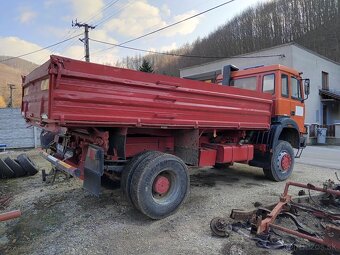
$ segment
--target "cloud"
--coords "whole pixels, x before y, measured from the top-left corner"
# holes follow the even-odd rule
[[[168,23],[161,16],[170,16],[171,12],[167,5],[165,3],[159,8],[150,4],[145,0],[138,0],[131,3],[128,8],[124,9],[117,18],[114,18],[105,24],[105,29],[109,31],[113,31],[125,36],[133,37],[141,35],[148,32],[162,27],[189,17],[197,13],[197,12],[193,10],[176,16]],[[162,35],[167,36],[174,36],[178,34],[183,35],[189,34],[193,32],[199,24],[200,20],[198,17],[196,17],[185,22],[181,23],[177,25],[172,28],[167,29],[162,32]]]
[[[96,30],[91,30],[90,34],[90,38],[91,38],[102,41],[116,44],[118,42],[115,39],[108,35],[107,31],[103,29],[94,29]]]
[[[161,17],[159,8],[158,8],[147,3],[147,1],[143,1],[139,0],[131,3],[128,8],[123,9],[118,18],[111,19],[108,23],[105,24],[105,29],[112,31],[116,31],[122,35],[129,36],[135,36],[139,35],[143,33],[151,28],[156,28],[165,25],[165,23]]]
[[[17,37],[0,37],[0,55],[9,56],[13,57],[21,55],[38,50],[42,49],[42,47],[36,44],[21,39]],[[84,54],[84,49],[83,45],[69,45],[62,53],[58,52],[53,52],[48,49],[40,51],[39,52],[22,57],[24,59],[32,62],[38,64],[42,64],[49,59],[50,55],[54,54],[63,56],[75,59],[83,60]],[[93,54],[102,48],[98,45],[92,44],[90,48],[91,50],[90,58],[92,62],[104,64],[114,64],[118,59],[118,49],[114,49],[109,51],[104,51],[97,54]],[[106,39],[107,41],[116,42],[113,38],[105,37],[106,35],[102,31],[97,32],[102,35],[97,36],[102,39]]]
[[[60,55],[71,58],[80,60],[81,59],[84,57],[84,47],[80,45],[74,45],[70,46],[61,54]]]
[[[26,24],[31,22],[37,15],[37,13],[30,10],[23,10],[20,15],[19,20],[22,24]]]
[[[176,35],[176,34],[185,35],[192,33],[200,23],[200,19],[199,17],[195,17],[191,19],[190,19],[172,27],[163,31],[163,34],[168,37]],[[178,22],[182,20],[197,14],[197,12],[193,10],[192,10],[185,13],[175,16],[172,23]]]
[[[161,10],[162,15],[166,16],[170,16],[171,15],[171,11],[168,6],[167,4],[164,4],[162,5],[160,10]]]
[[[17,56],[41,49],[42,47],[38,45],[21,39],[17,37],[0,37],[0,55],[11,56]],[[35,63],[40,64],[44,63],[49,57],[52,51],[48,50],[44,50],[39,52],[23,57],[22,58]]]
[[[92,18],[95,14],[97,19],[102,18],[102,14],[101,10],[104,6],[104,1],[102,0],[69,0],[72,6],[74,12],[75,18],[77,18],[79,22],[83,22],[87,19]]]

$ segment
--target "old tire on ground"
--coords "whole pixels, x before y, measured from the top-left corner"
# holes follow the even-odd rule
[[[288,142],[280,140],[277,145],[273,151],[271,161],[271,168],[264,168],[263,170],[266,177],[271,180],[276,181],[283,181],[287,179],[291,174],[293,170],[295,157],[294,152],[292,146]]]
[[[120,182],[121,189],[125,197],[127,198],[128,202],[132,204],[138,209],[138,205],[135,205],[131,199],[130,190],[131,180],[134,173],[136,169],[145,158],[153,158],[161,154],[161,152],[155,151],[143,151],[134,156],[126,165],[123,170],[121,177],[121,184]]]
[[[138,209],[145,215],[153,219],[162,219],[174,213],[184,201],[188,193],[190,184],[187,167],[183,161],[174,155],[166,154],[161,154],[152,159],[145,158],[135,171],[132,177],[130,189],[131,197],[133,203],[138,205]]]
[[[4,179],[5,178],[11,178],[15,177],[15,174],[13,170],[1,159],[0,160],[0,178]]]
[[[29,158],[26,154],[20,154],[17,158],[17,159],[19,163],[26,172],[30,175],[35,175],[38,171],[37,167],[35,165]]]
[[[8,157],[6,158],[5,158],[4,162],[12,169],[15,174],[15,177],[22,177],[26,175],[27,175],[27,173],[19,163],[18,163],[14,160]]]

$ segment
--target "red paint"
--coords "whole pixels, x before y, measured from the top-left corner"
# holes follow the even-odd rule
[[[132,127],[181,128],[218,128],[247,129],[269,129],[271,117],[272,96],[267,94],[224,86],[148,73],[83,62],[56,56],[52,56],[48,62],[27,76],[23,86],[29,89],[28,95],[23,96],[23,110],[28,121],[37,126],[43,123],[51,124],[44,129],[62,126],[71,127],[105,126]],[[50,89],[41,91],[41,81],[50,78]],[[49,119],[41,119],[41,113],[47,114]],[[42,99],[45,103],[41,104]]]
[[[203,148],[205,147],[201,148],[200,147],[199,156],[199,165],[200,167],[207,166],[212,166],[215,164],[216,160],[216,157],[217,151],[214,149]]]
[[[153,185],[153,191],[161,195],[163,195],[167,193],[170,188],[170,182],[168,178],[164,176],[160,175],[156,177],[154,182]]]
[[[204,147],[216,150],[216,163],[223,163],[242,162],[246,162],[253,159],[254,153],[254,147],[255,146],[246,144],[247,145],[236,145],[216,144],[203,144]]]
[[[173,153],[174,149],[174,137],[127,137],[126,146],[127,157],[130,157],[144,150],[152,150]]]

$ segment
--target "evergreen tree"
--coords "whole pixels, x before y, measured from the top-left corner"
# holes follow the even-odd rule
[[[145,59],[144,58],[142,64],[139,68],[139,71],[150,73],[153,73],[154,71],[149,61]]]

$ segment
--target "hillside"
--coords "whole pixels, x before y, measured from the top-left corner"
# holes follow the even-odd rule
[[[21,107],[21,99],[22,91],[21,87],[22,81],[21,75],[26,75],[30,72],[37,67],[37,65],[25,60],[19,58],[0,63],[0,108],[6,107],[9,101],[10,90],[9,89],[8,84],[14,84],[15,88],[13,91],[13,107]],[[6,56],[0,56],[0,60],[9,58]]]
[[[230,20],[205,37],[199,38],[191,44],[187,44],[176,50],[169,52],[175,54],[194,56],[196,57],[182,57],[164,56],[155,54],[145,56],[152,64],[155,72],[177,76],[179,75],[179,69],[216,60],[215,56],[224,58],[247,53],[282,44],[292,42],[296,42],[318,53],[336,61],[340,61],[340,0],[273,0],[252,7]],[[133,58],[126,58],[117,63],[118,65],[133,69],[141,64],[142,59],[139,55]]]

